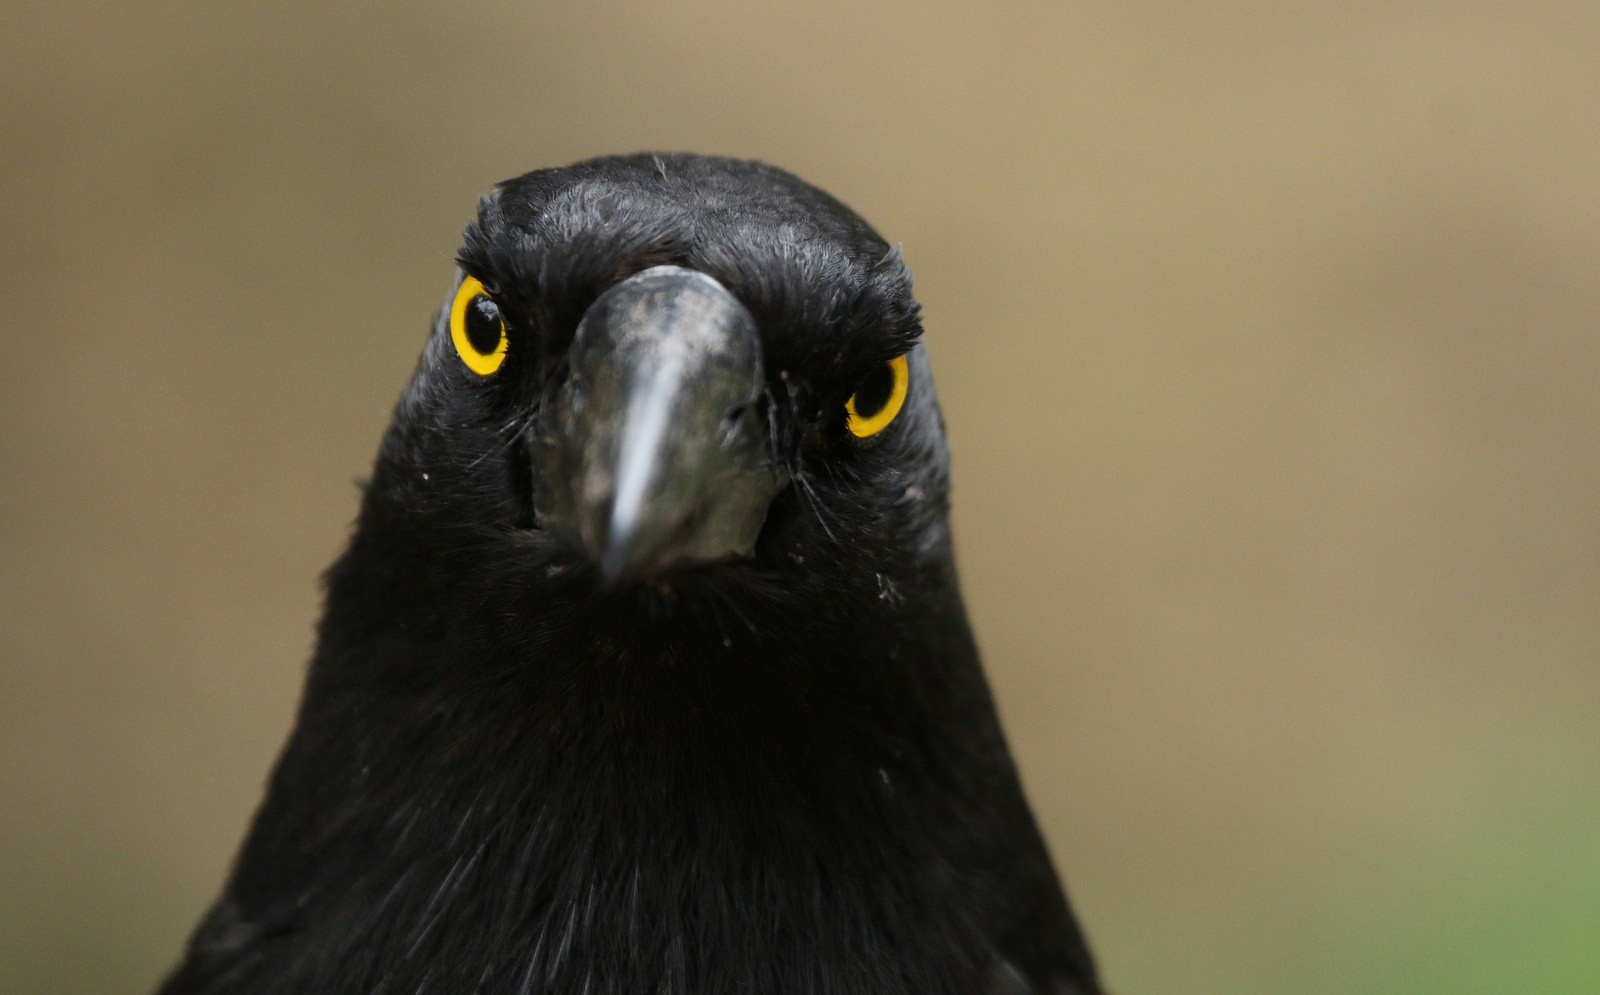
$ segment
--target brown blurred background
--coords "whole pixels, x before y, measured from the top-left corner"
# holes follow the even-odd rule
[[[451,274],[453,249],[478,193],[510,174],[604,152],[660,147],[761,157],[789,168],[849,201],[897,242],[915,269],[957,458],[957,533],[971,608],[1030,792],[1110,980],[1120,993],[1592,993],[1600,988],[1600,8],[1590,0],[1545,4],[1328,5],[1161,2],[1119,12],[1066,3],[759,6],[737,3],[339,7],[299,0],[255,5],[8,5],[0,15],[0,265],[8,327],[0,393],[0,992],[74,994],[149,990],[217,888],[289,723],[318,606],[317,574],[341,547],[363,473]]]

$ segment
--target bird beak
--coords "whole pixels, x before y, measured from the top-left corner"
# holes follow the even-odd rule
[[[542,403],[535,438],[535,506],[539,526],[563,536],[597,563],[606,582],[654,575],[669,568],[752,554],[770,503],[788,481],[774,460],[768,416],[763,407],[764,377],[759,336],[753,317],[719,282],[701,273],[674,266],[657,266],[612,286],[593,303],[579,324],[569,353],[566,378],[552,385]]]

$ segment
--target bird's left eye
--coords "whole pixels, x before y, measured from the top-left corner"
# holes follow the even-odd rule
[[[498,370],[505,358],[508,343],[505,323],[497,306],[478,279],[468,276],[463,279],[452,304],[450,321],[452,341],[458,353],[469,369],[480,376],[487,376]]]
[[[906,355],[901,355],[882,364],[866,376],[846,403],[849,430],[858,438],[866,439],[876,435],[891,424],[902,408],[907,394],[909,374]]]

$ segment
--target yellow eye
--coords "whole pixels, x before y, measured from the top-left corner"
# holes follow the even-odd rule
[[[497,305],[488,295],[480,281],[468,275],[462,282],[451,307],[450,324],[452,341],[458,353],[469,369],[480,376],[487,376],[498,370],[505,358],[508,343],[505,325]]]
[[[906,355],[901,355],[885,363],[867,375],[846,403],[849,430],[856,436],[864,439],[876,435],[893,422],[903,406],[908,388],[908,367]]]

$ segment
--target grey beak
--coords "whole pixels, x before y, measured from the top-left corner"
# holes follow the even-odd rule
[[[720,283],[702,273],[674,266],[657,266],[626,279],[604,292],[582,317],[569,354],[567,378],[544,399],[537,424],[534,474],[537,522],[584,550],[597,563],[606,582],[653,575],[672,567],[751,554],[771,501],[788,481],[773,459],[768,419],[761,404],[764,380],[760,343],[753,317]]]

